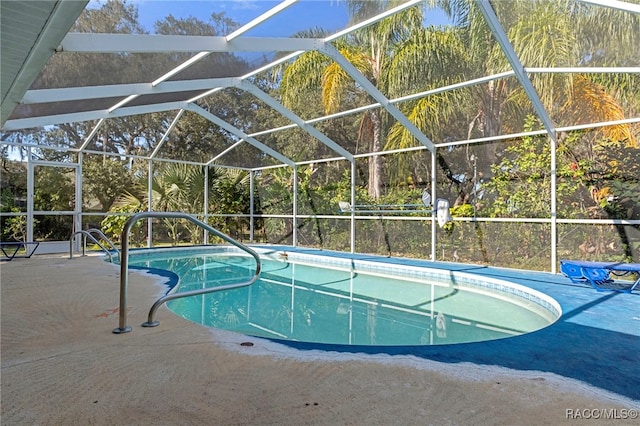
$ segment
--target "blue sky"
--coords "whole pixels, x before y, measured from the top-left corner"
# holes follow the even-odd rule
[[[152,30],[154,22],[161,20],[169,14],[179,18],[195,17],[204,21],[208,20],[212,12],[225,12],[226,16],[242,24],[249,22],[280,3],[279,1],[263,0],[201,1],[129,0],[138,7],[140,23],[148,30]],[[344,1],[330,0],[321,1],[311,0],[306,0],[293,5],[246,35],[284,37],[313,26],[318,26],[332,30],[337,30],[346,27],[348,18]]]
[[[151,33],[155,22],[163,19],[170,14],[177,18],[183,18],[194,17],[206,22],[213,12],[225,12],[226,16],[243,25],[277,5],[281,1],[273,0],[201,0],[197,1],[187,0],[128,0],[129,4],[135,5],[138,9],[140,23]],[[301,0],[246,34],[248,36],[288,37],[298,31],[303,30],[316,26],[333,31],[337,31],[347,27],[348,17],[345,0]],[[426,17],[426,24],[446,24],[447,20],[444,14],[439,11],[429,11]],[[105,0],[91,0],[89,7],[95,6]]]

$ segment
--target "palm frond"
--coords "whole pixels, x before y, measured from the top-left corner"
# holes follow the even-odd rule
[[[141,211],[146,209],[146,204],[144,198],[127,191],[125,191],[118,199],[114,204],[114,207],[133,206],[137,209]]]
[[[332,63],[324,70],[322,81],[322,102],[326,113],[331,113],[338,110],[344,89],[348,82],[353,81],[337,63]]]
[[[406,114],[408,119],[424,134],[431,135],[440,127],[442,118],[444,118],[442,107],[444,97],[440,96],[432,96],[419,99],[411,109]],[[419,141],[403,126],[397,122],[390,128],[385,149],[405,149],[421,145]]]
[[[581,74],[574,78],[573,92],[571,96],[567,97],[567,101],[563,108],[564,115],[568,117],[576,123],[584,123],[604,121],[611,121],[624,119],[624,111],[614,97],[605,91],[604,87],[591,81],[588,76]],[[605,127],[601,129],[605,137],[609,138],[616,141],[623,142],[629,147],[638,147],[638,142],[635,138],[629,125],[618,125]]]
[[[464,81],[468,72],[466,66],[469,62],[469,56],[458,31],[451,29],[442,29],[434,27],[429,27],[412,32],[411,36],[401,43],[395,46],[392,59],[386,71],[386,75],[384,79],[388,85],[387,90],[390,96],[399,96],[417,91],[443,86],[452,82]]]
[[[323,55],[316,51],[312,51],[303,54],[288,66],[284,71],[282,80],[280,84],[280,91],[283,103],[286,107],[291,108],[303,98],[299,95],[304,92],[311,93],[316,92],[321,85],[323,71],[331,62],[327,56]]]

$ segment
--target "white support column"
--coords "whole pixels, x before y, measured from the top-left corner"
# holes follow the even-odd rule
[[[250,242],[254,242],[254,216],[255,212],[254,197],[255,188],[254,179],[254,172],[252,169],[250,172]]]
[[[556,150],[557,148],[556,137],[550,137],[551,152],[550,163],[551,171],[551,180],[550,184],[551,188],[551,231],[550,229],[551,237],[551,273],[557,273],[557,175],[556,173],[557,169]]]
[[[293,246],[297,248],[297,215],[298,193],[298,174],[297,165],[294,165],[293,170],[293,219],[292,223],[293,229]]]
[[[432,206],[431,229],[431,260],[435,262],[436,260],[437,240],[436,235],[437,231],[436,222],[436,210],[435,208],[437,196],[436,192],[437,180],[437,151],[431,153],[431,194]]]
[[[351,253],[355,253],[355,240],[356,236],[355,229],[355,210],[356,209],[352,208],[350,214],[350,240],[351,248],[350,246]],[[351,163],[351,206],[354,206],[356,203],[355,184],[356,186],[356,162],[354,159]]]
[[[153,203],[152,199],[153,193],[152,189],[153,175],[153,160],[149,159],[148,162],[148,205],[147,210],[151,212],[153,209]],[[147,220],[147,247],[152,249],[152,219],[150,216]]]
[[[34,208],[34,165],[32,161],[32,148],[28,146],[27,151],[27,221],[26,220],[27,241],[34,241],[34,220],[33,216]]]
[[[208,224],[208,216],[209,194],[209,166],[205,165],[204,168],[204,199],[203,203],[204,203],[203,209],[204,217],[204,222]],[[208,245],[208,231],[204,228],[203,239],[203,243]]]
[[[83,217],[82,218],[83,204],[83,177],[82,173],[83,167],[83,153],[79,151],[75,175],[76,176],[75,189],[74,223],[72,233],[82,229]]]

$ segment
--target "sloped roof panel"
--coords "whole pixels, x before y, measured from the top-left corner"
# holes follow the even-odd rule
[[[2,53],[0,81],[1,91],[0,125],[4,123],[42,68],[47,60],[88,2],[88,1],[4,1],[0,2],[0,25],[2,33],[0,39],[0,49]]]

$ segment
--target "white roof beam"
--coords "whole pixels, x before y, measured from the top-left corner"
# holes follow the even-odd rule
[[[493,141],[507,140],[519,138],[526,136],[532,136],[547,135],[547,130],[537,130],[531,131],[479,138],[454,141],[436,144],[439,148],[452,146],[476,144]],[[557,132],[571,132],[569,131],[596,129],[603,127],[640,123],[640,117],[610,121],[558,127]],[[58,151],[80,152],[80,148],[75,148],[45,145],[29,144],[5,140],[0,140],[0,144],[21,147],[27,147]],[[124,154],[99,151],[85,150],[84,152],[95,154],[103,154],[113,156],[121,156]],[[405,149],[404,151],[415,151],[427,149],[423,145]],[[125,157],[133,158],[150,159],[150,157],[138,155],[129,154]],[[377,154],[391,154],[403,151],[403,150],[388,150]],[[335,158],[331,159],[322,159],[317,161],[321,162],[341,160],[343,158]],[[374,154],[357,154],[353,158],[363,158]],[[162,158],[158,161],[175,162],[182,162],[182,160],[174,160]],[[239,144],[244,140],[240,140],[222,153],[225,153]],[[211,165],[212,161],[205,163],[187,162],[191,164],[206,165]],[[295,164],[306,164],[314,161],[302,161]],[[268,166],[263,169],[265,169],[282,166]],[[216,158],[222,157],[220,153]]]
[[[312,126],[308,124],[301,118],[264,92],[262,91],[252,84],[245,80],[238,80],[236,86],[241,89],[250,93],[294,123],[299,127],[334,151],[348,160],[353,162],[353,156],[345,149]]]
[[[382,20],[401,11],[414,6],[418,4],[423,2],[425,0],[410,0],[402,4],[372,17],[336,33],[324,39],[326,42],[334,40],[344,35],[373,24]]]
[[[256,18],[225,37],[225,40],[228,42],[246,32],[285,9],[298,0],[286,0],[275,7]],[[204,51],[197,54],[188,60],[168,72],[152,82],[152,86],[155,86],[165,81],[189,67],[195,63],[198,62],[210,54],[211,52]]]
[[[389,100],[393,104],[420,98],[461,88],[468,87],[488,82],[493,80],[515,76],[515,72],[513,70],[449,85]],[[640,73],[640,68],[636,67],[617,68],[611,67],[573,67],[569,68],[524,68],[527,73]],[[311,119],[304,122],[308,124],[311,124],[358,113],[380,107],[381,103],[370,104],[344,111]],[[255,133],[251,136],[256,136],[295,127],[295,125],[288,125]]]
[[[79,149],[79,151],[83,151],[88,146],[90,142],[105,122],[105,119],[100,119],[96,125],[91,131]]]
[[[633,13],[640,14],[640,4],[633,4],[626,2],[615,0],[579,0],[579,1],[600,6],[607,7],[619,10]]]
[[[295,163],[290,159],[253,138],[247,135],[246,133],[209,112],[195,104],[188,104],[185,108],[198,114],[224,129],[233,134],[239,138],[243,139],[250,144],[263,152],[288,165],[294,167]]]
[[[640,73],[640,67],[525,67],[525,71],[529,73],[579,73],[583,74],[594,73],[622,73],[635,74]]]
[[[336,49],[331,44],[327,44],[319,51],[330,57],[337,63],[367,92],[384,108],[419,141],[428,148],[431,152],[435,152],[435,147],[429,138],[425,135],[393,104],[365,77]]]
[[[357,24],[353,25],[322,40],[317,40],[317,46],[313,49],[296,50],[284,57],[278,59],[255,70],[245,75],[240,77],[242,80],[258,74],[296,57],[308,50],[319,50],[322,45],[361,28],[371,25],[393,14],[422,2],[424,0],[411,0],[407,2]],[[190,102],[194,102],[212,94],[219,89],[212,89],[189,100]]]
[[[181,109],[163,135],[161,139],[158,143],[151,155],[150,158],[153,159],[156,157],[164,143],[167,139],[169,134],[174,128],[175,127],[182,116],[185,110]]]
[[[178,66],[174,68],[160,77],[155,80],[150,85],[155,86],[167,80],[177,74],[181,72],[195,63],[199,61],[210,54],[212,52],[200,52]]]
[[[8,131],[40,127],[59,124],[104,119],[114,118],[175,110],[185,109],[187,103],[181,102],[164,103],[121,108],[115,111],[111,112],[107,110],[98,110],[38,117],[9,120],[6,122],[2,129]]]
[[[254,28],[255,27],[284,10],[298,1],[299,0],[285,0],[266,12],[244,25],[239,28],[226,36],[226,40],[230,41]]]
[[[69,33],[62,41],[57,51],[62,52],[111,53],[119,53],[124,52],[133,53],[204,52],[263,52],[309,50],[314,50],[325,43],[322,39],[259,37],[243,37],[228,41],[222,36],[153,35],[143,34],[113,34],[91,33]]]
[[[32,90],[27,91],[23,99],[23,104],[58,102],[119,96],[128,96],[134,94],[144,95],[208,89],[212,87],[219,89],[233,86],[238,79],[231,77],[227,78],[219,78],[165,82],[155,87],[148,83],[114,85]],[[470,80],[398,98],[390,99],[390,103],[394,104],[456,89],[484,83],[492,80],[514,76],[516,72],[512,70],[492,75]],[[544,68],[528,67],[523,69],[528,73],[620,73],[636,74],[640,73],[640,67],[566,67]],[[307,125],[362,112],[380,107],[380,103],[373,103],[368,105],[304,121]],[[296,127],[296,123],[251,134],[254,137]]]
[[[164,82],[154,87],[152,83],[142,83],[96,86],[65,88],[31,90],[27,91],[23,99],[23,104],[58,102],[77,100],[137,95],[148,95],[179,92],[183,91],[204,90],[214,87],[218,88],[232,86],[234,78],[213,78],[211,79],[205,79]]]
[[[245,79],[251,77],[269,69],[279,64],[287,61],[305,52],[303,51],[297,51],[277,60],[263,66],[238,78]],[[203,98],[211,95],[221,89],[219,88],[214,88],[196,96],[188,100],[188,102],[194,102]]]
[[[208,166],[212,165],[216,161],[221,158],[229,152],[231,151],[244,142],[244,139],[240,139],[240,140],[236,142],[232,145],[226,149],[224,150],[209,161],[205,165]]]
[[[252,21],[233,32],[225,37],[226,41],[230,41],[258,25],[262,22],[282,11],[298,0],[288,0],[279,4],[275,7],[256,18]],[[154,86],[165,81],[209,55],[211,52],[203,51],[183,63],[157,79],[151,84]]]
[[[140,94],[135,94],[128,96],[115,104],[112,107],[108,108],[108,112],[110,113],[121,107],[122,107],[130,102],[140,96]]]
[[[509,71],[498,74],[467,81],[462,83],[458,83],[398,98],[391,99],[388,101],[392,104],[419,98],[460,88],[471,86],[490,81],[515,75],[514,71]],[[374,103],[366,105],[348,110],[307,120],[304,123],[311,124],[367,111],[371,109],[382,107],[380,103]],[[296,127],[295,123],[275,128],[252,133],[250,136],[258,136]]]
[[[506,34],[488,0],[476,0],[476,3],[480,9],[491,31],[495,37],[502,50],[515,73],[516,77],[522,86],[532,103],[534,108],[550,136],[555,140],[555,127],[525,70],[516,53],[508,39]]]

